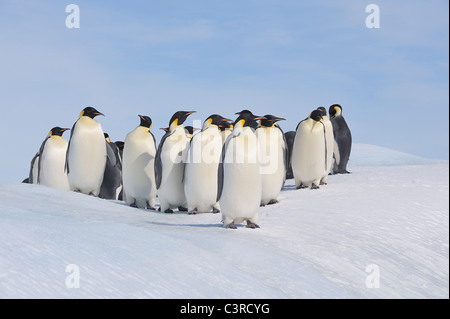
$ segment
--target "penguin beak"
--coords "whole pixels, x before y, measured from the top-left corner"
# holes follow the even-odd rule
[[[275,121],[287,120],[285,118],[276,118]]]
[[[200,129],[196,128],[193,128],[193,132],[198,131]]]
[[[145,121],[145,120],[142,115],[138,115],[140,118],[141,119]]]
[[[159,128],[162,130],[166,132],[168,132],[169,129],[167,128]]]
[[[254,120],[258,120],[267,119],[266,117],[262,116],[256,116],[255,115]]]
[[[228,122],[233,121],[231,119],[223,118],[220,120],[224,122]]]
[[[94,112],[96,113],[92,113],[97,116],[100,115],[105,116],[103,113],[99,112]]]
[[[70,130],[69,128],[62,128],[61,131],[64,132]]]

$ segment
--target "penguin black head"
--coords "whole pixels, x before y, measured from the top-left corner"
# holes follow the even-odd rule
[[[123,151],[124,146],[124,142],[122,141],[116,141],[113,143],[115,143],[119,151]]]
[[[228,122],[232,120],[225,118],[220,115],[216,114],[211,114],[205,121],[205,123],[207,126],[212,125],[217,125],[219,128],[224,122]]]
[[[186,134],[188,134],[193,135],[195,131],[200,130],[197,128],[192,127],[194,126],[185,126],[185,130]]]
[[[52,136],[62,136],[62,134],[66,131],[71,129],[68,128],[54,127],[50,130],[49,135]]]
[[[220,131],[224,131],[228,129],[232,129],[233,128],[233,124],[231,122],[227,121],[228,122],[222,122],[222,123],[218,125],[220,130]]]
[[[264,118],[266,119],[262,119],[260,122],[261,126],[266,127],[271,127],[277,122],[281,120],[285,120],[285,118],[278,117],[271,115],[264,115]]]
[[[86,116],[92,118],[92,119],[99,115],[103,115],[104,117],[104,114],[98,111],[94,108],[89,106],[83,109],[80,115],[80,117],[82,116]]]
[[[194,111],[179,111],[175,113],[174,113],[169,122],[169,129],[172,125],[179,126],[177,125],[181,125],[184,123],[188,116],[196,112]]]
[[[331,118],[332,118],[338,115],[342,114],[342,107],[338,104],[334,104],[329,107],[329,113]]]
[[[248,114],[253,115],[252,112],[246,109],[243,110],[239,112],[236,112],[235,115],[237,115]]]
[[[152,121],[150,117],[141,115],[137,115],[140,117],[140,126],[146,127],[147,128],[151,128],[152,124]]]
[[[316,110],[312,111],[309,117],[310,118],[314,120],[315,121],[321,121],[322,119],[322,112],[319,110]]]
[[[249,127],[253,128],[257,127],[257,122],[255,121],[265,119],[265,117],[259,116],[254,115],[250,113],[241,112],[241,113],[237,119],[235,120],[234,124],[235,128],[236,126],[239,127],[239,126],[244,127]]]
[[[323,116],[327,116],[327,112],[325,108],[322,106],[321,106],[317,108],[317,110],[321,111],[322,115]]]
[[[107,142],[110,143],[111,143],[111,141],[108,133],[104,133],[104,137]]]

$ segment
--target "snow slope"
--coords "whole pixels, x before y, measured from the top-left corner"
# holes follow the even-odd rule
[[[260,229],[248,229],[242,226],[235,230],[223,229],[220,214],[188,215],[184,213],[167,214],[130,208],[117,201],[108,201],[76,193],[57,190],[38,185],[18,184],[0,184],[0,298],[449,298],[449,162],[428,160],[371,145],[355,144],[348,167],[352,174],[329,176],[327,185],[317,190],[296,190],[291,179],[281,192],[279,204],[260,208]],[[375,264],[379,270],[379,288],[367,288],[366,279],[375,273],[366,272],[366,266]],[[66,279],[74,273],[65,267],[75,264],[79,270],[79,288],[67,288]]]

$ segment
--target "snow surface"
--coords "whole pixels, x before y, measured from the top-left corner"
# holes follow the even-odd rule
[[[15,183],[0,184],[0,298],[335,298],[449,298],[449,165],[447,161],[434,161],[370,145],[354,144],[348,168],[353,174],[329,176],[327,185],[317,190],[296,190],[292,180],[287,182],[280,196],[280,204],[259,208],[261,229],[247,229],[242,225],[236,230],[222,228],[220,214],[188,215],[184,213],[167,214],[131,208],[118,201],[109,201],[72,192],[53,189],[44,186]],[[366,279],[374,273],[366,272],[366,267],[373,264],[379,266],[379,288],[367,288]],[[79,267],[79,288],[67,288],[66,279],[73,274],[67,266],[73,264]]]

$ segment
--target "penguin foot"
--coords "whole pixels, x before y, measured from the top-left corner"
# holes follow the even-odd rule
[[[130,207],[138,208],[137,204],[135,203],[137,202],[134,202],[130,204]]]
[[[260,205],[260,207],[264,207],[267,205],[265,203],[261,202]]]
[[[194,210],[193,208],[193,210],[188,212],[188,215],[196,215],[198,211],[196,207]]]
[[[166,209],[164,212],[164,213],[169,214],[169,213],[172,214],[173,212],[173,210],[169,208],[170,209]]]
[[[213,208],[212,213],[215,214],[220,213],[220,210],[216,208]]]
[[[321,180],[320,185],[327,185],[327,183],[322,181]]]
[[[318,186],[314,183],[311,184],[311,189],[319,189],[319,186]]]
[[[296,190],[301,189],[307,188],[307,186],[303,184],[299,184],[301,185],[295,188],[298,189]]]
[[[255,223],[248,221],[247,222],[246,228],[250,228],[254,229],[256,228],[260,228],[260,226]]]
[[[149,205],[147,205],[146,209],[147,207],[147,209],[155,211],[156,209],[156,208]]]
[[[226,227],[224,228],[237,229],[237,226],[233,223],[235,222],[232,222],[230,223],[224,226]]]
[[[188,209],[182,206],[179,206],[178,209],[178,211],[183,212],[187,212],[188,210]]]
[[[158,207],[157,211],[160,212],[161,212],[161,207]]]
[[[279,203],[280,202],[276,199],[273,199],[269,201],[268,205],[271,205]]]

